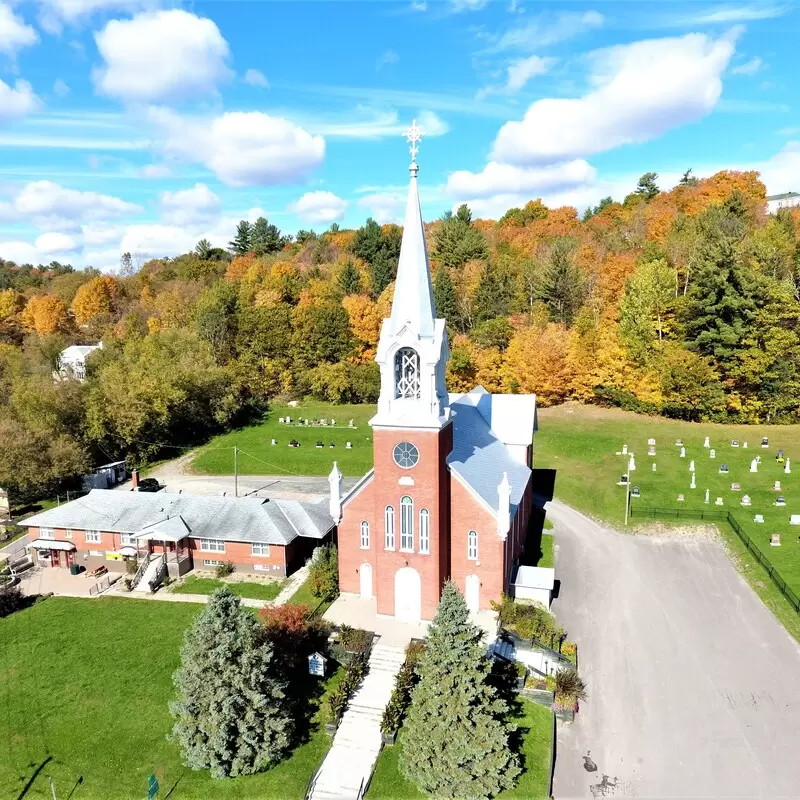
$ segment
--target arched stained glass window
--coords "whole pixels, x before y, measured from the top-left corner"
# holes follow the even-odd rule
[[[414,519],[413,501],[410,497],[406,496],[401,499],[401,535],[400,550],[409,552],[413,551],[414,541],[413,523]]]
[[[394,508],[391,506],[386,506],[385,511],[385,549],[390,550],[395,550],[395,517]]]
[[[419,530],[419,552],[422,554],[430,554],[430,517],[428,509],[421,509],[420,513]]]
[[[402,398],[418,398],[420,394],[420,371],[419,356],[416,351],[411,348],[400,348],[395,357],[395,397]]]

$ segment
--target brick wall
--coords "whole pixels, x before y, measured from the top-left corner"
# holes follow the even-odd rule
[[[238,571],[256,574],[284,576],[287,574],[287,547],[280,545],[269,545],[269,555],[253,555],[251,543],[225,542],[225,552],[205,551],[200,549],[200,539],[189,538],[189,545],[193,558],[195,569],[213,569],[213,566],[204,564],[204,560],[224,562],[232,562]]]
[[[100,531],[100,542],[87,542],[85,531],[78,529],[71,529],[71,536],[67,535],[67,529],[61,528],[54,528],[53,533],[54,540],[70,542],[75,545],[74,558],[76,563],[90,570],[102,565],[106,566],[109,571],[125,572],[125,563],[121,560],[109,560],[106,556],[106,552],[113,552],[122,547],[121,538],[122,534],[111,532]],[[41,537],[39,528],[31,527],[29,530],[31,541]],[[62,557],[61,565],[66,567],[66,561]]]
[[[372,570],[373,584],[373,594],[375,590],[376,559],[375,561],[376,543],[383,541],[383,517],[380,518],[380,525],[376,525],[374,517],[374,478],[345,506],[343,516],[338,526],[337,537],[340,592],[360,594],[360,569],[362,564],[369,563]],[[362,521],[368,521],[370,528],[370,550],[360,550],[360,526]]]

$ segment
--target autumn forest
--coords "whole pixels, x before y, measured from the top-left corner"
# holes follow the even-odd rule
[[[800,211],[766,212],[765,189],[756,172],[723,172],[699,181],[688,172],[672,191],[659,191],[656,174],[646,173],[622,203],[607,198],[581,216],[571,207],[549,209],[537,200],[509,211],[498,221],[474,219],[466,205],[425,226],[438,315],[447,319],[452,353],[447,372],[451,392],[481,384],[490,391],[535,392],[542,406],[571,399],[691,420],[794,423],[800,419]],[[8,486],[22,498],[42,496],[68,484],[93,464],[127,457],[133,465],[173,455],[213,434],[261,415],[271,398],[308,395],[334,402],[373,402],[378,395],[378,373],[373,359],[381,322],[390,310],[402,228],[369,220],[358,230],[301,231],[288,238],[264,219],[240,223],[225,251],[202,240],[191,253],[139,263],[126,253],[117,276],[55,264],[37,267],[0,261],[0,486]],[[89,357],[86,381],[52,379],[62,350],[69,344],[97,344],[105,345]]]

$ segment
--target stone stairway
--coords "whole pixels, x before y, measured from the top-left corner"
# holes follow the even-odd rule
[[[360,797],[359,793],[367,784],[381,748],[381,738],[380,725],[383,713],[393,690],[396,676],[405,658],[404,649],[377,644],[373,649],[369,662],[369,670],[362,684],[352,697],[334,737],[332,746],[322,764],[308,798],[312,800],[355,800]]]
[[[150,588],[149,583],[155,576],[161,567],[163,556],[159,555],[151,559],[146,568],[138,584],[134,587],[134,591],[145,592],[150,592]]]

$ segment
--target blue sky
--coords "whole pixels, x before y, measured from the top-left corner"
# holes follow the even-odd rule
[[[662,188],[672,186],[686,167],[703,176],[722,168],[759,169],[771,193],[800,189],[800,108],[795,70],[799,11],[789,3],[546,3],[517,0],[433,0],[409,2],[204,2],[185,4],[141,0],[0,0],[0,257],[35,263],[54,259],[114,270],[124,250],[143,258],[186,251],[202,236],[222,245],[231,239],[236,220],[264,214],[284,230],[361,224],[370,214],[381,222],[399,220],[403,210],[409,157],[402,134],[414,117],[426,133],[418,158],[424,215],[429,220],[461,202],[469,202],[477,216],[495,216],[532,198],[582,208],[608,194],[621,199],[644,171],[658,171]]]

